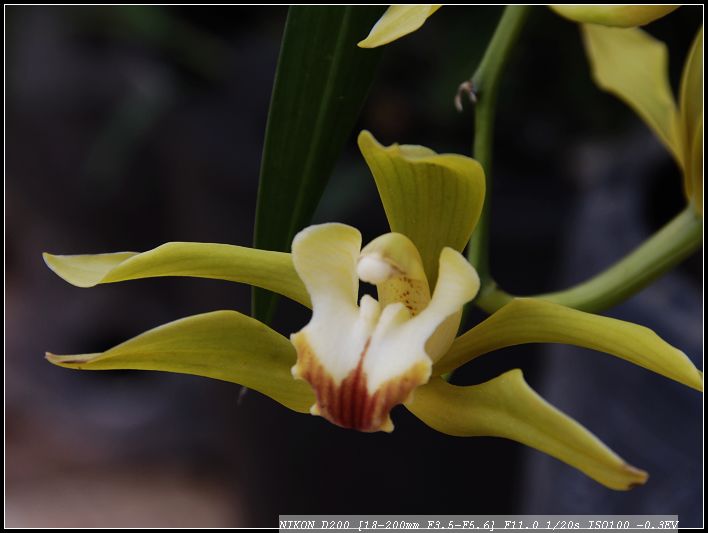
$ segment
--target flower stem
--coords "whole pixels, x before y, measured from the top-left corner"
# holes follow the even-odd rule
[[[504,11],[480,64],[472,78],[472,87],[477,99],[475,107],[475,134],[473,150],[474,157],[484,168],[486,179],[486,190],[484,206],[478,223],[468,246],[467,257],[479,273],[483,292],[486,286],[493,283],[490,272],[488,255],[489,241],[489,227],[491,187],[492,149],[495,109],[498,91],[502,73],[512,49],[518,38],[531,6],[507,6]]]
[[[639,291],[660,276],[681,262],[699,248],[702,243],[702,219],[696,215],[690,205],[633,251],[612,266],[588,280],[566,290],[533,296],[588,312],[596,312],[601,311],[623,301]],[[510,301],[514,297],[499,288],[493,281],[483,289],[475,303],[485,311],[492,313]]]

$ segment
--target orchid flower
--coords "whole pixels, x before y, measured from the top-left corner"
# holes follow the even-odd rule
[[[493,436],[512,439],[552,455],[612,489],[625,490],[645,482],[648,474],[626,463],[585,428],[544,401],[526,384],[520,370],[512,370],[478,386],[455,386],[441,376],[486,353],[515,344],[545,342],[574,344],[611,354],[702,391],[702,375],[684,353],[666,343],[648,328],[534,299],[516,299],[462,335],[456,337],[463,305],[474,297],[480,285],[474,268],[460,254],[476,224],[484,199],[484,171],[475,160],[460,155],[438,154],[423,146],[381,146],[369,132],[360,133],[359,146],[375,180],[392,231],[361,247],[362,236],[355,228],[334,222],[305,228],[294,238],[291,254],[221,244],[168,243],[145,253],[128,252],[94,255],[44,255],[47,265],[66,281],[80,287],[158,276],[191,276],[247,283],[279,293],[313,309],[311,321],[288,339],[266,325],[235,311],[223,310],[189,317],[155,328],[99,354],[47,355],[49,361],[61,367],[86,370],[135,369],[187,373],[233,382],[257,390],[296,412],[316,414],[339,426],[367,432],[392,431],[391,410],[400,403],[431,428],[454,436]],[[357,304],[360,280],[377,286],[378,300],[365,294]]]
[[[631,27],[647,24],[670,13],[679,7],[679,5],[550,5],[551,9],[562,16],[575,22],[597,24],[619,27]],[[421,28],[428,18],[436,12],[443,5],[391,5],[374,26],[368,36],[357,45],[363,48],[373,48],[387,44],[413,32]]]
[[[680,7],[680,5],[549,5],[551,9],[560,15],[572,21],[576,22],[614,27],[620,27],[624,28],[640,26],[648,24],[667,15]]]
[[[613,93],[626,102],[649,126],[672,155],[681,169],[683,176],[684,194],[698,216],[702,216],[703,198],[703,25],[698,32],[684,65],[680,86],[678,104],[674,97],[669,80],[668,63],[668,53],[666,45],[638,28],[610,28],[594,25],[582,25],[585,45],[596,83],[603,89]]]
[[[679,5],[550,5],[551,9],[566,18],[581,24],[585,45],[596,82],[600,87],[615,94],[632,107],[649,126],[668,149],[682,170],[685,195],[697,214],[702,217],[703,175],[703,54],[703,26],[699,31],[684,65],[678,105],[672,92],[668,74],[668,53],[665,45],[637,27],[650,23],[674,11]],[[364,48],[373,48],[387,44],[419,29],[442,5],[425,5],[405,6],[395,5],[389,7],[365,39],[357,44]]]

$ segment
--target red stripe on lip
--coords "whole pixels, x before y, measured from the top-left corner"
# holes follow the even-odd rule
[[[302,332],[292,339],[298,353],[297,375],[311,385],[316,395],[319,414],[331,422],[339,426],[364,432],[374,432],[388,429],[390,425],[389,413],[393,407],[404,402],[415,388],[429,380],[430,366],[420,362],[413,365],[403,373],[385,382],[372,394],[367,390],[367,376],[362,367],[370,344],[370,338],[361,353],[357,366],[338,385],[320,361]]]

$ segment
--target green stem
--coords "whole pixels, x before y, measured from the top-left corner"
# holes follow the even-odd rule
[[[501,75],[528,15],[531,6],[507,6],[504,11],[496,29],[480,63],[471,80],[473,93],[477,100],[475,106],[475,125],[473,155],[485,170],[485,200],[480,217],[467,249],[467,259],[475,266],[480,277],[480,295],[495,285],[491,277],[488,257],[489,239],[489,222],[490,214],[492,153],[494,122],[497,98]],[[451,371],[443,377],[447,382],[452,375]],[[464,311],[465,316],[469,309],[469,304]]]
[[[502,72],[527,17],[531,6],[507,6],[478,68],[472,78],[473,91],[478,100],[475,106],[475,133],[473,155],[484,169],[486,178],[486,190],[484,206],[478,223],[468,246],[467,257],[479,273],[483,289],[492,282],[489,266],[488,250],[489,246],[489,229],[493,133],[497,96]]]
[[[702,221],[689,206],[632,252],[606,270],[588,280],[566,290],[538,295],[536,297],[588,312],[596,312],[601,311],[623,301],[636,293],[660,276],[671,269],[701,247],[702,241]],[[482,291],[475,303],[485,311],[492,313],[511,300],[513,296],[500,289],[492,282]]]

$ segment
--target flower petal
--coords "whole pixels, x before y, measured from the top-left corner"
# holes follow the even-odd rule
[[[358,269],[360,279],[377,284],[380,303],[384,307],[390,303],[399,302],[405,304],[413,317],[424,311],[437,322],[439,316],[448,316],[437,328],[434,333],[424,333],[428,338],[424,348],[432,360],[436,361],[446,353],[456,336],[461,319],[463,305],[475,297],[480,287],[480,280],[474,267],[452,248],[446,248],[441,252],[439,262],[439,276],[432,302],[427,281],[421,264],[420,256],[411,241],[401,234],[391,233],[382,236],[369,243],[361,252]]]
[[[684,128],[686,139],[690,141],[694,137],[693,133],[697,127],[698,122],[703,113],[703,27],[702,25],[695,38],[691,49],[685,63],[680,86],[680,109],[682,125]]]
[[[527,343],[557,343],[570,344],[611,354],[698,390],[703,391],[702,375],[684,353],[670,345],[648,328],[627,322],[580,311],[538,299],[518,298],[503,307],[484,321],[456,339],[450,350],[435,368],[435,374],[443,374],[483,354],[505,347]]]
[[[652,37],[647,33],[637,28],[622,29],[605,27],[594,25],[583,25],[582,28],[586,50],[591,64],[595,81],[602,89],[613,93],[634,109],[654,132],[675,158],[681,167],[684,167],[681,138],[678,128],[678,113],[668,77],[668,52],[665,44]]]
[[[223,244],[172,242],[143,253],[127,252],[87,255],[61,255],[43,254],[46,264],[61,278],[77,287],[92,287],[99,284],[154,277],[173,276],[185,276],[218,279],[250,284],[276,292],[307,306],[311,304],[306,289],[294,269],[290,254]]]
[[[388,147],[381,146],[368,131],[363,131],[358,138],[359,147],[374,177],[392,231],[404,234],[411,239],[421,255],[424,267],[431,285],[436,282],[439,256],[443,248],[448,246],[460,252],[465,247],[481,213],[485,189],[484,172],[478,162],[470,158],[455,154],[437,154],[426,147],[394,144]]]
[[[303,383],[293,380],[289,370],[295,359],[295,351],[286,338],[256,320],[234,311],[218,311],[189,317],[166,324],[146,332],[102,353],[74,355],[56,355],[48,353],[46,359],[59,366],[81,370],[104,370],[121,369],[156,370],[197,375],[237,383],[256,390],[295,411],[306,412],[313,401],[312,391]]]
[[[342,224],[330,223],[307,227],[298,233],[293,241],[292,248],[292,260],[297,273],[304,283],[312,301],[314,313],[344,312],[355,313],[358,294],[358,280],[356,272],[357,262],[361,247],[361,234],[355,228]]]
[[[293,259],[295,267],[310,292],[313,304],[313,316],[307,326],[290,338],[297,351],[297,363],[292,370],[294,376],[309,382],[318,397],[310,412],[343,427],[367,431],[392,431],[393,425],[389,416],[390,408],[407,398],[411,389],[429,378],[431,364],[421,347],[418,352],[405,351],[393,373],[385,370],[393,367],[372,368],[372,360],[381,363],[377,351],[386,349],[381,340],[385,333],[410,317],[408,310],[400,303],[388,306],[383,316],[378,302],[369,296],[363,296],[360,308],[356,304],[358,290],[357,263],[361,246],[361,235],[356,229],[340,224],[324,224],[307,228],[298,234],[293,243]]]
[[[416,326],[428,340],[425,345],[426,351],[434,362],[438,361],[448,351],[456,336],[462,315],[462,307],[476,296],[480,286],[480,279],[474,267],[458,252],[450,248],[444,248],[440,255],[439,266],[439,277],[430,303],[422,313],[414,319],[413,324],[417,321],[422,324],[426,321],[438,322],[436,328],[429,333],[416,324]],[[438,317],[448,317],[440,323]]]
[[[360,306],[356,306],[356,272],[361,236],[355,229],[338,224],[325,224],[308,228],[296,236],[293,245],[293,263],[310,292],[313,304],[313,317],[306,327],[290,337],[297,350],[297,363],[293,369],[293,375],[310,383],[318,399],[311,411],[340,426],[365,431],[391,431],[393,427],[389,414],[392,407],[407,400],[414,389],[429,379],[432,362],[426,344],[448,318],[459,313],[463,305],[474,297],[478,288],[478,279],[473,268],[457,251],[447,248],[441,253],[439,281],[428,306],[415,316],[402,302],[395,302],[383,307],[367,294],[362,298]],[[398,256],[395,261],[404,268],[415,272],[416,257]],[[387,237],[373,244],[371,253],[385,251],[385,244],[393,240],[401,244],[399,237]],[[386,272],[391,264],[383,260],[383,265],[370,265],[363,270],[376,277],[379,269]],[[456,327],[443,342],[449,346],[455,335]],[[395,249],[396,253],[412,249],[404,246]]]
[[[576,22],[595,24],[625,28],[644,25],[654,21],[676,10],[680,5],[549,5],[551,9],[562,16]]]
[[[389,43],[417,30],[424,24],[428,17],[437,11],[443,5],[391,5],[384,14],[374,26],[366,39],[359,42],[358,46],[364,48],[374,48]]]
[[[690,190],[690,200],[697,214],[702,218],[703,212],[703,182],[704,178],[703,173],[703,116],[702,113],[694,132],[694,136],[692,145],[690,171],[685,179],[691,183]]]
[[[389,304],[398,302],[403,303],[414,316],[420,313],[430,302],[430,290],[420,255],[414,244],[405,236],[399,233],[388,233],[375,239],[362,249],[357,263],[357,274],[362,281],[376,285],[380,304],[384,307]]]
[[[684,139],[684,157],[687,164],[684,170],[684,187],[687,197],[693,204],[697,212],[702,215],[703,171],[702,163],[703,155],[703,82],[703,28],[701,25],[685,64],[680,87],[680,101],[679,105],[681,125],[681,132]]]
[[[645,483],[648,477],[647,473],[630,466],[581,425],[546,402],[527,385],[520,370],[516,369],[480,385],[464,387],[453,386],[438,378],[417,389],[414,400],[405,406],[428,426],[441,432],[457,436],[495,436],[517,441],[546,453],[580,470],[593,479],[610,488],[618,490],[627,490]]]

